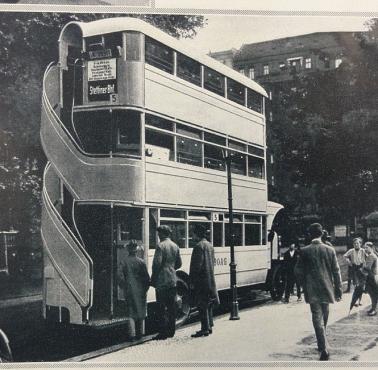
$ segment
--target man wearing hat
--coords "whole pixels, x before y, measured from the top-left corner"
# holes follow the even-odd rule
[[[163,340],[169,337],[173,337],[175,333],[176,315],[176,285],[177,283],[176,270],[180,268],[182,264],[179,248],[170,238],[171,230],[168,226],[162,225],[157,228],[158,235],[160,241],[157,246],[155,252],[152,267],[151,285],[155,287],[156,291],[157,310],[159,321],[159,334],[154,338],[158,340]]]
[[[195,301],[199,311],[201,322],[201,330],[191,336],[196,338],[212,334],[213,319],[212,310],[212,306],[214,302],[220,303],[219,302],[214,274],[214,248],[208,241],[206,238],[206,229],[201,225],[195,225],[194,230],[194,236],[198,241],[197,245],[194,247],[191,258],[190,269],[190,281],[193,289]]]
[[[312,320],[317,340],[318,351],[320,352],[320,360],[325,361],[329,359],[329,355],[328,342],[326,336],[326,329],[329,312],[329,303],[340,300],[342,295],[342,290],[340,270],[334,248],[327,245],[322,242],[321,237],[323,232],[322,225],[315,223],[310,225],[308,232],[311,239],[311,244],[301,249],[301,253],[295,268],[295,274],[303,287],[306,303],[310,304],[312,316]]]
[[[146,299],[146,294],[150,284],[150,279],[145,261],[137,256],[138,244],[137,240],[130,240],[127,246],[128,256],[119,266],[118,274],[120,285],[123,288],[124,292],[126,307],[126,313],[129,319],[130,327],[130,336],[132,340],[141,338],[144,333],[144,322],[147,310]]]

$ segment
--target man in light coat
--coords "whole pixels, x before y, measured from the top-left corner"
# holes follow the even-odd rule
[[[323,230],[321,224],[315,223],[310,226],[308,231],[311,239],[311,244],[301,249],[300,257],[295,268],[295,273],[304,290],[305,301],[310,305],[312,316],[312,320],[317,340],[318,349],[320,353],[320,360],[325,361],[329,359],[329,353],[328,344],[326,336],[326,329],[329,313],[329,303],[333,303],[340,300],[342,296],[342,290],[340,270],[334,248],[322,243],[321,238]]]
[[[176,270],[180,268],[182,264],[179,248],[170,238],[171,230],[168,226],[162,225],[157,228],[158,235],[160,241],[156,248],[153,261],[152,268],[151,285],[155,287],[156,291],[156,298],[158,310],[159,326],[159,334],[154,338],[157,340],[162,340],[175,336],[176,314],[176,304],[175,300],[177,291],[176,287],[177,283]]]
[[[212,309],[212,305],[219,302],[215,280],[214,271],[214,248],[208,241],[206,238],[206,229],[201,225],[196,225],[194,229],[194,235],[198,242],[193,249],[190,266],[190,274],[189,274],[191,286],[193,290],[194,298],[199,311],[201,322],[201,330],[192,335],[192,337],[198,337],[207,336],[212,333],[213,320]]]

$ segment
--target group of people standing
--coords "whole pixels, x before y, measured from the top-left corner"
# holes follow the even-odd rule
[[[358,237],[353,239],[353,248],[347,251],[344,255],[348,263],[348,286],[347,291],[349,292],[351,288],[351,282],[353,283],[355,291],[359,295],[359,299],[357,299],[356,305],[361,305],[361,299],[363,292],[367,292],[371,299],[371,308],[368,312],[369,316],[377,316],[378,286],[377,266],[378,258],[374,249],[373,243],[369,242],[363,243],[361,238]]]
[[[132,239],[127,245],[129,256],[120,264],[118,272],[119,285],[123,288],[126,305],[126,314],[130,320],[130,331],[132,340],[141,338],[144,333],[144,322],[147,312],[146,296],[150,286],[155,287],[156,293],[157,314],[159,318],[156,340],[163,340],[175,336],[176,320],[176,306],[177,284],[176,270],[180,268],[182,264],[179,247],[171,239],[171,230],[166,224],[157,228],[159,242],[156,248],[152,265],[152,274],[150,279],[145,261],[137,256],[138,242]],[[190,265],[189,284],[194,298],[194,302],[198,308],[201,320],[201,329],[191,336],[198,337],[207,336],[212,333],[213,321],[212,310],[214,303],[219,302],[214,275],[214,249],[206,238],[207,231],[202,225],[196,225],[194,229],[194,237],[197,243],[193,250]]]

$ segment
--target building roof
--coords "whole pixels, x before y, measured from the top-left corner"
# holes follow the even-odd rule
[[[229,67],[210,57],[195,50],[183,46],[180,40],[178,40],[159,29],[142,20],[129,17],[118,17],[116,18],[110,18],[102,19],[90,22],[70,22],[64,26],[61,32],[59,40],[60,42],[64,39],[65,33],[69,33],[72,28],[79,28],[83,37],[87,37],[117,32],[127,31],[127,30],[140,32],[157,40],[177,51],[183,54],[191,57],[201,63],[257,92],[267,98],[267,94],[263,87]]]
[[[309,34],[283,38],[248,44],[243,44],[239,50],[235,55],[234,62],[242,62],[264,56],[271,56],[291,53],[293,54],[305,51],[312,50],[316,51],[327,48],[332,48],[343,47],[347,48],[354,44],[355,45],[357,41],[355,36],[358,32],[318,32]]]

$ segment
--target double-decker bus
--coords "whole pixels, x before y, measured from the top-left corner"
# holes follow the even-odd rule
[[[189,313],[188,294],[188,269],[193,245],[193,226],[202,223],[210,232],[210,239],[215,248],[215,273],[218,290],[229,289],[230,238],[225,153],[232,155],[231,169],[233,185],[234,219],[233,224],[238,287],[265,284],[278,250],[266,239],[275,215],[283,207],[267,200],[266,162],[266,136],[264,110],[265,90],[258,84],[207,56],[201,55],[182,46],[181,42],[141,20],[121,17],[100,20],[87,23],[71,22],[64,27],[59,37],[59,63],[48,67],[44,75],[42,106],[41,141],[48,160],[44,175],[42,224],[41,231],[44,247],[44,316],[50,320],[75,324],[102,325],[125,321],[124,298],[117,282],[117,266],[127,255],[125,246],[131,238],[138,240],[150,270],[157,241],[156,228],[160,225],[169,225],[172,230],[172,238],[179,246],[184,265],[178,272],[178,303],[181,322]],[[155,301],[155,292],[152,287],[148,293],[148,302]]]

